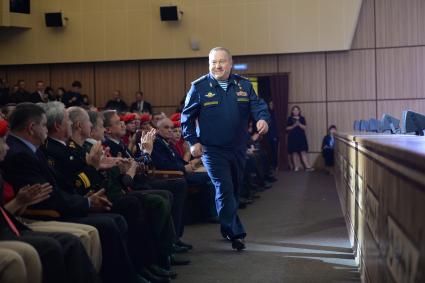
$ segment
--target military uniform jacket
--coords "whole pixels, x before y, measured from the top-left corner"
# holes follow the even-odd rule
[[[89,205],[88,199],[74,193],[69,193],[69,190],[63,187],[59,184],[60,176],[49,164],[43,152],[39,150],[35,153],[19,139],[9,134],[7,142],[10,148],[2,165],[5,180],[12,185],[15,191],[28,184],[42,184],[47,182],[51,184],[53,189],[50,197],[43,201],[30,207],[36,209],[46,209],[58,211],[62,218],[81,217],[88,215]]]
[[[231,74],[228,81],[228,86],[226,92],[210,74],[208,74],[193,82],[191,87],[186,97],[184,108],[182,112],[181,121],[184,138],[192,145],[199,142],[205,147],[218,147],[224,149],[231,149],[237,147],[245,147],[248,135],[247,130],[250,117],[257,121],[262,119],[269,123],[270,117],[266,103],[257,96],[249,80],[240,76],[235,74]]]
[[[47,157],[49,163],[61,176],[60,181],[64,187],[73,192],[76,192],[81,195],[86,195],[91,189],[96,189],[101,180],[97,171],[94,167],[87,165],[85,159],[86,151],[72,140],[68,142],[67,146],[49,137],[42,149]]]

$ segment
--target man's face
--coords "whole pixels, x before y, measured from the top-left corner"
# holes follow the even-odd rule
[[[156,114],[158,115],[154,115],[152,118],[152,122],[154,126],[155,125],[156,126],[158,122],[159,121],[164,118],[162,114]]]
[[[104,138],[105,129],[103,119],[99,117],[97,120],[97,121],[96,125],[93,126],[90,137],[98,141],[102,141]]]
[[[25,81],[20,81],[18,85],[19,89],[25,89]]]
[[[36,86],[37,90],[42,92],[43,91],[45,90],[44,82],[37,82]]]
[[[84,139],[86,139],[90,137],[91,132],[92,124],[89,117],[87,113],[83,113],[85,114],[81,121],[80,125],[81,129],[81,134]]]
[[[330,131],[331,136],[332,135],[335,135],[336,133],[336,129],[334,128],[333,127]]]
[[[165,118],[160,124],[158,127],[158,134],[162,137],[167,140],[172,140],[173,138],[173,123],[167,118]]]
[[[48,132],[47,125],[46,127],[47,121],[45,113],[44,115],[43,113],[41,121],[38,123],[32,123],[30,131],[33,138],[36,143],[37,146],[39,146],[43,144],[47,137]]]
[[[143,99],[143,95],[139,93],[137,93],[136,96],[136,100],[138,101],[142,101]]]
[[[116,114],[114,114],[111,118],[110,122],[110,126],[108,128],[108,133],[113,136],[121,138],[122,137],[126,134],[126,128],[124,122],[120,121],[120,117]]]
[[[121,98],[121,96],[120,92],[116,91],[115,91],[113,95],[115,96],[113,97],[117,100],[120,100]]]
[[[209,70],[215,79],[220,80],[227,80],[230,74],[232,66],[232,62],[230,56],[225,51],[221,50],[214,52],[210,54],[209,59]]]
[[[64,117],[62,122],[58,130],[64,138],[68,139],[71,137],[72,133],[72,124],[70,118],[69,120],[69,115],[67,111],[65,109],[64,111]]]

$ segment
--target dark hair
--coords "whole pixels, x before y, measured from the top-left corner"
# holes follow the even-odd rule
[[[43,108],[35,104],[28,102],[24,102],[26,103],[21,103],[17,105],[15,109],[12,113],[9,119],[10,127],[11,131],[20,131],[24,130],[27,125],[31,122],[40,123],[45,112]]]
[[[38,80],[36,83],[36,84],[40,83],[44,83],[44,81],[42,80]]]
[[[113,116],[118,114],[116,110],[106,110],[102,112],[104,122],[104,126],[106,127],[110,127],[111,125],[110,121]]]
[[[143,91],[138,91],[137,90],[136,95],[140,94],[142,97],[144,95]]]
[[[299,113],[299,115],[297,116],[301,117],[302,116],[300,107],[296,105],[295,105],[291,108],[290,115],[292,117],[294,109],[298,109]]]
[[[80,81],[74,81],[71,86],[74,87],[82,88],[82,85]]]
[[[337,130],[337,127],[335,125],[331,125],[330,127],[329,125],[328,132],[331,132],[329,131],[333,129]]]

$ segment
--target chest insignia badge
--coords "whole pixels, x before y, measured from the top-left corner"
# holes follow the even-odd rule
[[[248,96],[247,92],[243,91],[239,91],[235,94],[239,97],[247,97]]]
[[[210,98],[214,97],[216,94],[211,92],[208,92],[205,96],[205,97]]]

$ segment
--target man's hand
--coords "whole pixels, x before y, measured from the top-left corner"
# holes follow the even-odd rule
[[[268,125],[266,121],[264,120],[258,120],[256,124],[257,130],[260,135],[263,135],[267,133],[268,131]]]
[[[185,166],[185,171],[186,173],[190,173],[194,172],[194,167],[193,169],[192,164],[188,163],[190,164],[185,165],[184,168]]]
[[[195,144],[190,147],[190,151],[193,157],[197,158],[202,156],[203,152],[202,145],[199,143],[197,143]]]
[[[89,153],[86,154],[86,163],[98,169],[100,168],[100,164],[103,154],[103,150],[101,142],[99,141],[100,142],[96,142],[92,147]]]
[[[115,157],[106,157],[104,156],[100,159],[99,164],[99,168],[97,169],[103,170],[107,170],[112,168],[118,165],[123,162],[123,158]]]
[[[139,146],[141,150],[151,154],[153,149],[153,144],[156,137],[156,129],[151,129],[151,130],[147,132],[143,132],[140,139],[140,143]]]
[[[28,185],[24,187],[19,190],[16,196],[16,201],[20,206],[25,207],[41,202],[46,199],[50,197],[50,193],[52,192],[52,187],[49,183],[45,183],[43,184],[35,184],[30,186]]]
[[[91,204],[90,210],[98,212],[111,210],[112,204],[107,198],[105,195],[105,191],[106,190],[102,189],[97,192],[92,194],[88,197],[90,201],[90,206]]]

